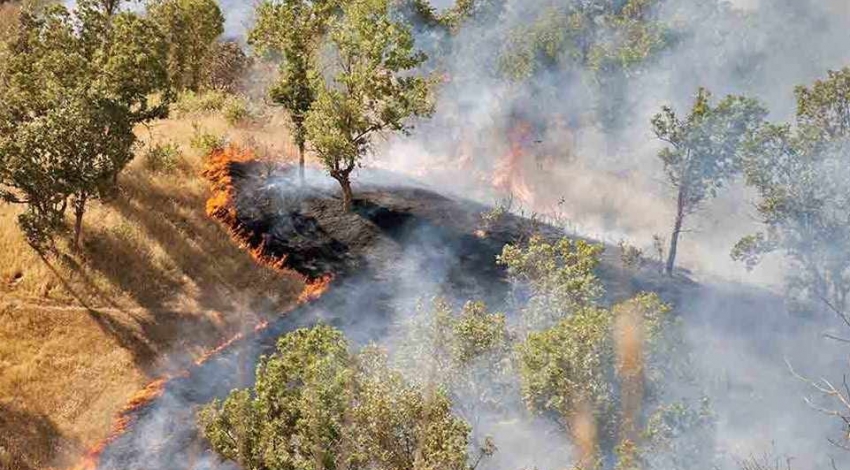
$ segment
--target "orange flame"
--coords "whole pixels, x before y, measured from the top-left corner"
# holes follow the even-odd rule
[[[324,294],[330,287],[331,283],[333,280],[333,276],[328,275],[312,281],[308,281],[304,289],[298,299],[298,302],[302,304],[316,300]]]
[[[492,181],[493,186],[499,191],[511,194],[527,204],[534,204],[534,194],[526,181],[523,161],[528,153],[527,149],[532,138],[532,125],[524,121],[519,123],[508,133],[509,145],[509,151],[497,165]]]
[[[106,438],[96,444],[87,451],[82,460],[78,465],[74,467],[74,470],[96,470],[100,457],[109,445],[125,434],[134,421],[137,412],[147,406],[162,395],[168,382],[172,378],[160,378],[148,384],[145,388],[133,395],[119,412],[114,420],[111,432]]]
[[[221,222],[228,227],[233,238],[244,248],[249,251],[254,259],[260,264],[283,271],[285,259],[275,258],[267,253],[264,242],[254,247],[249,245],[247,235],[239,226],[235,203],[235,189],[228,167],[235,162],[248,162],[255,159],[253,152],[232,146],[226,149],[215,151],[207,157],[204,175],[211,183],[212,194],[207,202],[206,211],[209,216]],[[186,370],[177,374],[162,377],[155,380],[131,397],[127,403],[116,415],[110,434],[87,451],[79,464],[73,467],[73,470],[96,470],[103,452],[114,442],[127,432],[138,416],[138,412],[148,406],[163,394],[169,382],[176,378],[189,376],[191,370]],[[307,281],[304,289],[297,299],[299,304],[311,303],[321,297],[330,287],[333,277],[329,275],[312,281]],[[234,336],[218,346],[202,354],[194,363],[197,368],[250,336],[243,332]],[[254,327],[253,334],[257,334],[269,327],[269,321],[263,321]]]

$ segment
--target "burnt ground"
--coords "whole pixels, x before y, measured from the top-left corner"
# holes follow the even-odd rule
[[[227,169],[231,194],[229,205],[213,214],[232,228],[236,237],[262,259],[299,272],[308,277],[335,276],[330,290],[317,301],[286,314],[264,331],[254,334],[179,379],[172,380],[161,398],[138,412],[130,432],[108,446],[99,466],[103,470],[232,468],[230,464],[219,462],[198,437],[194,426],[197,406],[252,383],[254,368],[260,356],[271,352],[278,337],[293,329],[325,322],[341,328],[356,345],[384,339],[394,321],[418,301],[438,294],[458,303],[471,299],[484,300],[495,310],[505,305],[510,289],[504,271],[494,260],[505,244],[523,240],[533,232],[549,237],[563,236],[559,230],[508,214],[485,227],[481,216],[491,208],[459,198],[438,194],[412,181],[400,181],[398,176],[376,173],[362,175],[355,186],[354,211],[344,213],[335,183],[311,173],[309,186],[303,189],[288,172],[255,162],[229,162]],[[790,336],[780,300],[769,294],[739,287],[705,288],[682,276],[671,280],[660,275],[659,266],[649,263],[637,270],[623,269],[617,248],[608,247],[598,270],[612,301],[643,291],[659,292],[666,301],[693,313],[694,322],[707,330],[740,331],[763,329],[770,342],[783,335]],[[744,315],[742,311],[775,314],[773,321],[761,313]],[[750,390],[742,390],[740,400],[750,400]],[[758,353],[772,358],[777,351],[765,350]]]

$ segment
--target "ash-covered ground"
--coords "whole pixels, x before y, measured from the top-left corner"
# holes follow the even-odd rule
[[[325,322],[341,328],[355,345],[383,341],[397,321],[410,313],[418,301],[440,295],[458,304],[468,300],[485,300],[494,311],[507,306],[511,288],[496,259],[505,244],[521,241],[536,232],[550,238],[564,235],[559,229],[507,213],[488,223],[482,216],[493,209],[461,198],[437,194],[421,184],[382,172],[363,172],[355,184],[354,211],[344,213],[336,182],[310,171],[307,186],[301,187],[293,171],[254,161],[226,163],[230,200],[216,215],[233,229],[235,236],[262,259],[302,273],[309,278],[335,277],[330,289],[319,300],[282,315],[266,329],[253,333],[182,377],[170,380],[162,396],[136,413],[129,431],[107,447],[97,467],[104,470],[234,468],[232,464],[220,462],[207,448],[195,429],[196,407],[251,383],[259,356],[270,353],[278,337],[293,329]],[[608,247],[599,269],[611,302],[641,291],[657,291],[695,326],[691,331],[703,345],[696,355],[713,359],[700,366],[710,369],[722,426],[757,437],[761,429],[774,431],[767,442],[785,439],[790,423],[801,424],[812,415],[795,401],[786,388],[803,386],[781,373],[784,357],[810,340],[811,329],[803,319],[791,329],[781,300],[769,294],[731,286],[700,286],[681,275],[671,280],[660,275],[658,266],[649,262],[639,269],[623,268],[617,248]],[[785,407],[785,413],[770,417],[758,416],[763,408],[746,404],[764,399]],[[745,361],[754,365],[743,376],[728,362]],[[786,386],[779,394],[777,384]]]

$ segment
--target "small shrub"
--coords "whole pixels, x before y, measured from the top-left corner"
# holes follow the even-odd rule
[[[630,244],[624,240],[621,240],[618,245],[620,250],[620,257],[623,267],[630,270],[635,269],[639,269],[643,263],[643,250],[640,249]]]
[[[178,145],[172,142],[162,144],[157,143],[150,146],[144,154],[144,161],[145,165],[150,171],[168,173],[176,170],[182,155]]]
[[[192,139],[190,144],[192,148],[198,151],[203,155],[209,155],[215,151],[224,149],[227,144],[227,139],[223,136],[219,135],[203,130],[197,124],[193,125],[194,131]]]
[[[226,92],[213,90],[202,92],[186,91],[180,94],[173,108],[175,112],[178,116],[187,116],[213,113],[222,111],[230,96]]]
[[[253,118],[253,114],[246,99],[240,96],[232,95],[225,102],[222,109],[222,114],[230,125],[235,125],[249,121]]]

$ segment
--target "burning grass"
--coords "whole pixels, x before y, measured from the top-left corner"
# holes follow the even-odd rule
[[[66,467],[78,461],[84,450],[104,439],[126,403],[136,401],[134,395],[174,362],[188,365],[243,328],[266,321],[257,312],[281,312],[296,302],[304,285],[302,276],[258,266],[251,256],[233,244],[228,233],[205,213],[209,185],[200,175],[204,161],[189,150],[193,122],[168,119],[139,132],[143,140],[175,142],[184,151],[175,173],[153,174],[138,159],[121,178],[121,194],[108,204],[94,204],[85,225],[83,251],[74,254],[59,240],[60,256],[43,261],[26,243],[15,223],[19,208],[0,204],[0,436],[15,436],[0,443],[0,469],[30,470],[51,466]],[[266,147],[254,134],[285,135],[284,130],[242,129],[230,132],[222,117],[207,117],[198,124],[218,132],[228,132],[233,141],[248,141],[258,148]],[[29,427],[39,427],[38,432],[23,432],[22,423]],[[165,364],[162,352],[168,352],[169,364]]]

